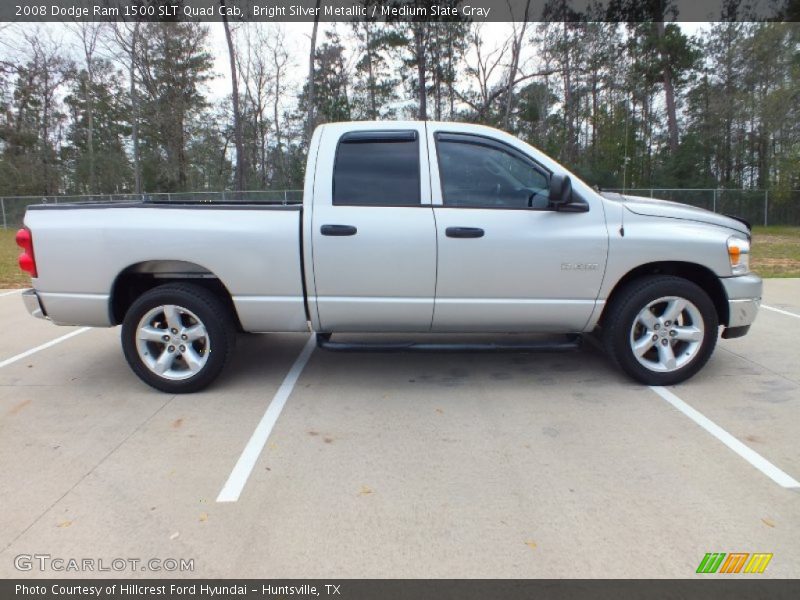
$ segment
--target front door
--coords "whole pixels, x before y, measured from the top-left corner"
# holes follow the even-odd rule
[[[435,198],[434,210],[437,227],[438,253],[438,275],[433,331],[516,332],[581,331],[592,313],[604,271],[607,251],[607,233],[602,208],[598,203],[590,204],[588,213],[557,212],[548,208],[549,172],[519,149],[500,141],[480,135],[452,134],[430,132],[431,154],[437,157],[438,175],[434,172],[433,185],[440,185],[441,198]]]

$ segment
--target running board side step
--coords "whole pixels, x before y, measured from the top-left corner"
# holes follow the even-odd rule
[[[561,341],[545,341],[514,343],[444,343],[390,342],[336,342],[331,340],[331,333],[316,333],[317,347],[327,350],[338,352],[567,352],[579,349],[582,343],[582,336],[576,334],[567,336]]]

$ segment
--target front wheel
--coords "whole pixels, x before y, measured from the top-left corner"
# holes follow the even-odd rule
[[[134,373],[151,386],[167,393],[188,393],[201,390],[211,383],[221,372],[235,343],[235,328],[228,310],[214,294],[201,286],[190,284],[167,284],[152,289],[137,299],[126,313],[122,328],[122,345],[125,356]]]
[[[706,292],[690,281],[672,276],[652,276],[633,282],[618,295],[611,305],[603,326],[604,346],[614,361],[629,375],[638,381],[650,385],[672,385],[686,380],[699,371],[710,358],[716,343],[719,323],[715,307]]]

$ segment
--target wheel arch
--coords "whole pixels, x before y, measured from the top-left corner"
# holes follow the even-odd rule
[[[136,299],[146,292],[158,286],[170,283],[190,283],[204,287],[220,298],[228,309],[237,326],[241,330],[238,315],[229,290],[216,274],[199,264],[178,260],[150,260],[131,264],[118,274],[112,285],[109,304],[109,315],[112,324],[116,325],[122,323],[128,310]]]
[[[598,321],[601,326],[609,308],[630,283],[642,277],[650,275],[669,275],[679,277],[695,283],[708,294],[714,306],[721,325],[727,325],[729,321],[729,310],[728,299],[724,288],[717,275],[705,266],[696,263],[675,261],[662,261],[640,265],[626,273],[615,285],[609,294],[603,310]]]

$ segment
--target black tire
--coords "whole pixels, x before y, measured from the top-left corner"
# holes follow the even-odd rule
[[[706,292],[696,284],[680,277],[655,275],[635,280],[617,293],[609,306],[603,320],[601,335],[603,346],[610,357],[622,370],[635,380],[648,385],[673,385],[689,379],[705,365],[713,352],[717,340],[719,324],[717,312],[712,301]],[[662,319],[667,313],[668,302],[653,304],[650,314],[664,307],[664,311],[651,330],[647,328],[639,318],[640,313],[654,302],[665,298],[678,298],[689,302],[686,311],[680,313],[681,324]],[[702,320],[701,333],[695,333],[696,340],[683,341],[673,337],[670,328],[665,328],[663,323],[670,323],[675,330],[682,331],[684,326],[701,328],[692,319]],[[666,353],[671,353],[676,360],[674,369],[661,371],[653,369],[667,368],[664,363],[659,363],[662,349]],[[639,359],[634,351],[634,341],[642,343],[642,348],[649,348]]]
[[[236,330],[232,316],[222,301],[211,291],[198,285],[187,283],[170,283],[151,289],[138,298],[127,311],[122,325],[121,342],[126,359],[134,373],[147,384],[161,391],[175,394],[196,392],[206,387],[214,381],[223,369],[235,346]],[[144,328],[140,334],[140,326],[147,316],[146,330],[151,334],[163,327],[163,341],[140,338],[145,332]],[[163,376],[154,370],[159,367],[156,355],[163,356],[171,347],[170,356],[164,361],[171,365]],[[158,314],[159,308],[176,307],[178,311],[168,308],[173,319],[177,318],[180,322],[179,327],[169,328],[166,310]],[[181,352],[192,356],[192,364]],[[192,339],[199,332],[203,332],[202,338]],[[151,367],[146,360],[157,363]],[[203,327],[193,329],[198,324]],[[182,331],[188,333],[181,337]]]

